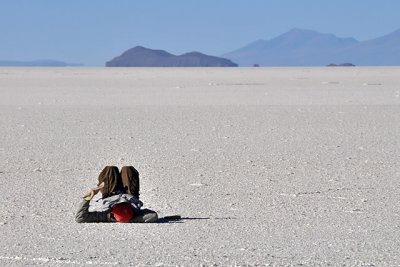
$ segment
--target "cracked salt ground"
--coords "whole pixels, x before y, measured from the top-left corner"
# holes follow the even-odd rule
[[[328,71],[324,68],[308,68],[305,75],[303,68],[167,69],[57,69],[49,69],[4,69],[0,74],[0,111],[1,115],[0,140],[0,194],[3,202],[0,208],[0,266],[113,266],[255,266],[260,265],[283,266],[400,266],[398,249],[400,245],[399,218],[400,186],[399,145],[400,127],[398,88],[399,68],[358,68]],[[76,224],[73,215],[84,191],[97,183],[97,178],[104,165],[133,164],[141,173],[141,198],[145,206],[156,210],[161,218],[181,214],[181,220],[170,221],[166,219],[157,224]],[[333,81],[339,84],[321,84],[321,81]],[[363,82],[382,84],[364,86]]]

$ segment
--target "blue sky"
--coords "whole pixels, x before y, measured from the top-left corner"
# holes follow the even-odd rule
[[[78,0],[0,0],[0,60],[20,60],[55,59],[73,63],[82,63],[88,66],[103,66],[105,62],[120,54],[129,48],[139,45],[155,49],[162,49],[175,54],[197,51],[212,55],[219,55],[232,51],[258,39],[270,39],[293,28],[311,29],[324,33],[332,33],[340,37],[353,37],[361,41],[370,39],[384,35],[400,28],[400,19],[398,15],[400,8],[400,0],[218,0],[96,0],[90,1]]]

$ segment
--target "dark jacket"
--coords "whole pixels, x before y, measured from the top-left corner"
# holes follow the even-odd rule
[[[143,203],[138,199],[128,194],[121,194],[112,196],[99,200],[101,205],[97,207],[93,208],[93,210],[89,211],[91,201],[83,199],[79,206],[78,210],[76,214],[75,219],[78,223],[103,222],[117,222],[111,213],[112,207],[116,204],[126,202],[130,203],[132,205],[134,216],[129,222],[139,222],[143,223],[148,222],[153,222],[157,221],[158,217],[156,212],[147,209],[141,210]]]

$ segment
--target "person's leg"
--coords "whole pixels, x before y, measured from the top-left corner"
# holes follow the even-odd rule
[[[156,212],[149,209],[142,209],[144,210],[140,210],[140,214],[134,216],[134,218],[129,222],[136,223],[152,223],[157,222],[158,218],[158,214]]]
[[[139,199],[139,192],[140,188],[139,181],[139,172],[132,166],[123,166],[121,170],[121,177],[123,185],[124,188],[127,193],[130,194]]]
[[[106,166],[102,171],[99,176],[98,179],[98,185],[99,185],[103,182],[104,182],[104,186],[101,190],[102,196],[102,198],[105,198],[113,194],[114,191],[117,186],[120,179],[120,175],[117,167],[115,166]]]

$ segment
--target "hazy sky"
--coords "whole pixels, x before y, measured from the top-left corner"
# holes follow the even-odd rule
[[[55,59],[73,63],[82,63],[88,66],[103,66],[105,62],[120,54],[129,48],[139,45],[154,49],[162,49],[175,54],[193,51],[197,51],[212,55],[219,55],[232,51],[258,39],[270,39],[295,27],[314,30],[324,33],[332,33],[339,37],[354,37],[361,41],[385,35],[400,28],[400,0],[215,0],[70,0],[0,0],[0,60],[20,60]]]

